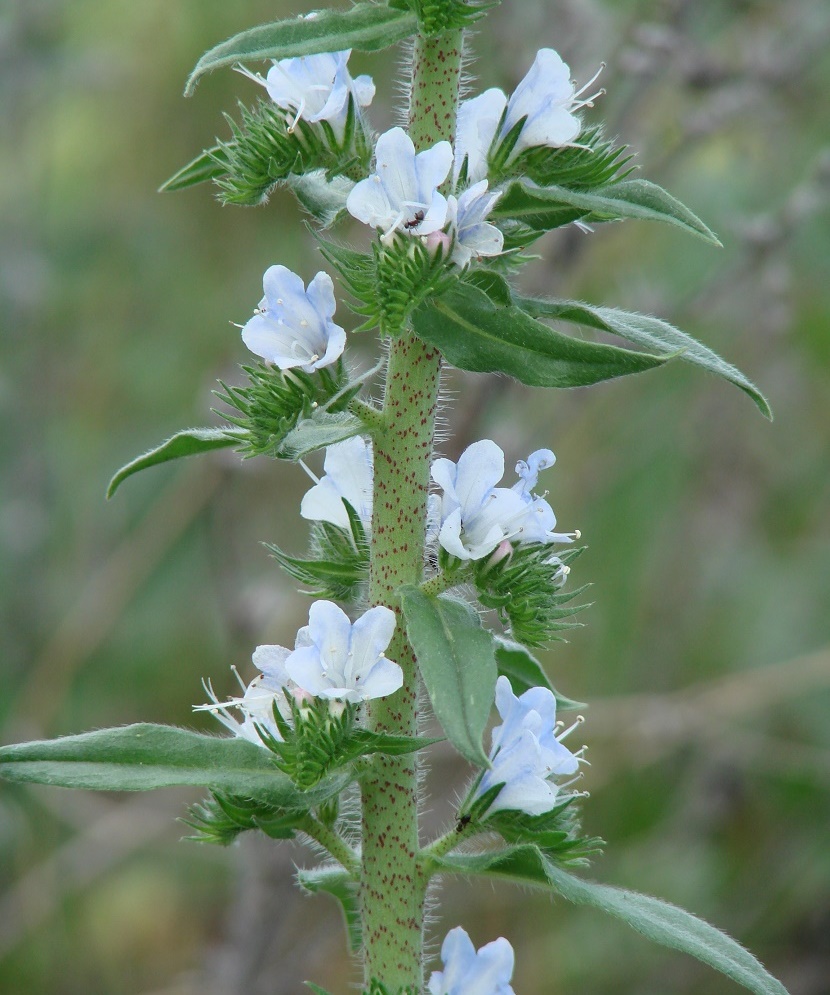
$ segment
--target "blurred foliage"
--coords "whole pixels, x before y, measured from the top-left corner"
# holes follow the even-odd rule
[[[556,45],[581,81],[606,60],[601,115],[653,178],[685,201],[724,238],[722,252],[637,222],[587,235],[573,228],[546,239],[524,289],[658,313],[735,361],[768,392],[778,417],[770,427],[740,393],[682,366],[574,393],[533,391],[476,376],[448,376],[454,436],[443,447],[452,457],[473,439],[490,434],[511,455],[550,445],[559,457],[549,485],[562,528],[580,528],[589,548],[574,569],[574,582],[594,582],[585,627],[544,659],[558,689],[592,703],[583,735],[591,747],[585,829],[609,841],[594,876],[657,894],[707,916],[747,943],[796,995],[826,995],[830,970],[830,801],[830,612],[830,412],[829,153],[830,12],[822,0],[505,0],[474,38],[479,86],[516,84],[542,44]],[[216,378],[239,384],[237,365],[248,360],[229,321],[244,321],[260,296],[263,270],[279,261],[309,278],[323,263],[287,193],[260,209],[221,209],[205,187],[159,197],[159,184],[227,129],[220,112],[259,95],[236,73],[216,73],[188,103],[178,97],[187,73],[203,50],[237,30],[292,12],[287,2],[8,0],[0,14],[0,164],[2,357],[0,367],[0,714],[6,741],[141,720],[210,726],[189,712],[207,675],[222,695],[259,642],[287,642],[302,621],[306,605],[258,542],[303,555],[297,502],[308,483],[297,467],[221,454],[191,466],[148,470],[105,505],[103,491],[114,468],[181,427],[205,423]],[[179,842],[185,794],[117,799],[6,785],[0,788],[0,989],[7,994],[102,995],[297,992],[306,976],[339,993],[352,978],[335,910],[292,889],[292,846],[252,840],[229,852]],[[441,907],[446,927],[463,922],[478,945],[504,933],[517,948],[517,993],[727,995],[734,987],[689,961],[660,953],[614,925],[510,889],[451,885]],[[437,756],[432,819],[446,818],[465,772]],[[397,66],[386,56],[354,59],[356,72],[371,72],[389,101]],[[372,117],[379,128],[393,123],[393,109],[380,103]],[[361,346],[367,368],[375,349],[368,335]],[[278,988],[267,976],[287,970]]]

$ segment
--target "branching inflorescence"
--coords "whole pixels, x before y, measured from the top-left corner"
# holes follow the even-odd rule
[[[784,991],[749,954],[714,928],[671,906],[573,876],[602,845],[579,828],[581,748],[564,742],[583,721],[561,722],[557,713],[579,706],[555,690],[531,651],[561,637],[583,588],[569,583],[580,532],[562,532],[539,476],[554,466],[554,452],[541,448],[515,464],[515,479],[505,479],[505,453],[493,440],[477,440],[454,460],[433,452],[440,365],[504,374],[533,387],[581,387],[685,359],[738,385],[768,414],[765,399],[747,378],[704,346],[659,320],[573,302],[522,298],[511,282],[524,260],[522,250],[548,231],[575,223],[586,228],[631,218],[665,222],[716,244],[710,229],[663,189],[630,175],[629,157],[582,116],[600,94],[593,79],[579,87],[558,53],[543,47],[512,96],[494,88],[459,102],[463,31],[495,4],[463,0],[392,0],[319,13],[246,31],[204,55],[192,79],[217,66],[234,66],[268,94],[230,123],[231,133],[171,178],[169,190],[212,179],[224,203],[259,205],[281,183],[294,191],[361,324],[349,333],[328,272],[299,276],[277,262],[264,270],[264,296],[240,331],[243,342],[262,362],[242,368],[246,383],[219,390],[229,425],[180,433],[118,472],[110,491],[139,468],[217,448],[296,462],[325,449],[322,477],[314,475],[299,512],[310,524],[310,552],[303,558],[270,546],[279,565],[315,599],[292,647],[259,646],[252,655],[257,674],[231,699],[219,701],[208,680],[206,710],[231,733],[226,739],[145,725],[2,749],[0,760],[7,777],[83,786],[92,764],[98,788],[159,787],[171,783],[203,784],[212,794],[189,813],[195,839],[227,844],[246,831],[311,841],[331,859],[299,877],[305,891],[328,891],[343,903],[369,995],[512,995],[513,949],[504,937],[476,948],[461,926],[445,933],[439,970],[423,974],[424,907],[428,887],[449,873],[504,877],[603,908],[660,942],[693,954],[759,994]],[[467,792],[442,835],[426,843],[419,836],[417,758],[436,741],[422,738],[416,708],[422,687],[449,743],[475,768]],[[350,76],[350,48],[372,52],[414,35],[409,123],[374,137],[367,115],[376,88],[369,76]],[[381,405],[361,395],[366,379],[350,372],[348,338],[372,330],[383,340]],[[319,232],[349,216],[369,228],[369,250],[354,249]],[[619,334],[644,352],[591,341],[545,324],[548,318]],[[339,798],[353,785],[361,792],[360,820]],[[486,753],[482,744],[494,703],[500,717]],[[264,77],[247,63],[271,59]]]

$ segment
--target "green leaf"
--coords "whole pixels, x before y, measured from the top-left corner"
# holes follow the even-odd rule
[[[182,430],[155,448],[136,458],[118,470],[109,483],[106,494],[108,499],[112,497],[122,482],[132,475],[144,469],[173,460],[236,445],[244,435],[242,431],[231,428],[218,429],[206,428]]]
[[[589,222],[628,219],[659,221],[678,227],[715,245],[721,244],[716,235],[682,203],[655,184],[643,179],[628,179],[587,191],[575,190],[560,186],[537,187],[518,182],[511,184],[492,212],[491,218],[512,219],[520,221],[538,231],[548,230],[581,218]]]
[[[318,450],[358,435],[365,431],[365,426],[359,418],[347,412],[331,413],[317,409],[311,417],[301,421],[286,435],[280,446],[280,458],[297,461]]]
[[[357,885],[346,870],[338,867],[323,867],[308,870],[298,869],[297,876],[298,884],[307,891],[313,893],[325,892],[333,896],[339,903],[344,917],[350,953],[355,954],[360,951],[362,943],[360,911]]]
[[[569,698],[561,694],[553,687],[540,663],[525,647],[497,634],[494,639],[496,661],[499,675],[508,676],[515,694],[520,695],[531,687],[545,687],[554,694],[558,708],[564,710],[586,708],[586,704]]]
[[[343,176],[336,176],[328,181],[324,171],[318,170],[300,175],[293,175],[287,179],[287,185],[294,194],[302,207],[324,228],[330,228],[344,212],[347,197],[355,183]]]
[[[490,765],[480,743],[492,706],[497,673],[492,639],[489,632],[483,629],[474,610],[464,602],[445,596],[433,597],[426,595],[413,585],[401,588],[400,598],[408,636],[415,652],[421,674],[437,718],[452,743],[461,754],[472,763],[479,766]]]
[[[224,174],[225,170],[218,160],[222,159],[224,155],[221,146],[217,145],[202,152],[160,186],[158,192],[169,192],[182,190],[194,185],[211,180]]]
[[[177,727],[149,724],[137,724],[48,740],[0,746],[0,775],[8,780],[104,791],[142,791],[180,785],[202,786],[236,796],[248,796],[286,809],[307,810],[339,792],[350,780],[346,774],[331,778],[307,792],[300,792],[287,776],[278,771],[268,750],[240,738],[213,737]]]
[[[681,359],[699,366],[731,382],[750,396],[764,415],[771,420],[772,413],[767,400],[754,384],[739,370],[722,359],[714,352],[690,336],[664,321],[653,317],[611,308],[593,306],[570,300],[541,300],[529,298],[516,298],[516,305],[535,317],[548,317],[576,323],[618,335],[641,346],[674,355]]]
[[[441,739],[424,737],[413,737],[372,732],[368,730],[358,729],[352,735],[350,741],[355,756],[369,755],[375,753],[379,753],[390,756],[401,756],[423,749],[442,741]]]
[[[442,858],[434,863],[442,870],[454,873],[475,874],[504,877],[522,883],[550,888],[566,899],[576,904],[595,907],[623,921],[649,939],[659,944],[691,955],[758,995],[788,995],[784,986],[768,973],[753,955],[723,932],[688,912],[656,898],[578,878],[557,866],[532,845],[523,845],[491,853],[471,855],[457,854]]]
[[[527,385],[564,388],[588,385],[621,376],[637,373],[663,365],[668,358],[570,338],[527,315],[518,306],[499,306],[482,290],[467,283],[459,283],[443,296],[430,300],[415,311],[412,318],[413,330],[421,339],[439,349],[449,363],[461,369],[476,372],[503,372]]]
[[[313,14],[261,25],[242,32],[211,49],[200,58],[186,84],[184,96],[191,96],[201,76],[216,69],[246,60],[282,59],[350,49],[367,52],[375,52],[400,42],[418,31],[417,19],[413,13],[370,2],[359,2],[347,10],[323,10]]]

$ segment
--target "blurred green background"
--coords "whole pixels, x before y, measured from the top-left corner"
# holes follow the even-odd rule
[[[549,393],[473,376],[448,378],[446,453],[489,434],[515,459],[548,444],[559,458],[545,482],[563,528],[580,528],[589,546],[573,577],[594,583],[585,626],[544,658],[558,687],[589,703],[586,828],[609,842],[592,873],[604,881],[646,890],[696,911],[741,938],[798,995],[830,993],[830,610],[830,307],[828,197],[830,189],[830,8],[821,0],[506,0],[471,40],[478,86],[515,86],[542,45],[556,46],[581,82],[606,60],[599,114],[636,150],[644,175],[670,188],[721,234],[720,252],[664,228],[632,223],[595,232],[562,231],[541,242],[546,258],[527,269],[524,287],[665,316],[741,366],[769,394],[777,419],[769,426],[740,392],[683,365],[589,390]],[[0,249],[0,715],[3,742],[142,720],[210,727],[190,706],[203,700],[201,677],[230,692],[232,663],[250,677],[250,652],[258,642],[289,642],[308,607],[259,546],[262,539],[302,552],[304,529],[296,509],[307,482],[298,467],[218,457],[141,474],[107,505],[102,496],[113,469],[181,427],[209,423],[212,387],[248,358],[230,321],[245,321],[260,295],[262,271],[279,261],[310,277],[322,263],[293,203],[281,192],[263,209],[221,209],[208,188],[157,196],[156,187],[225,129],[220,113],[256,96],[250,83],[230,71],[208,77],[190,102],[180,98],[184,77],[203,50],[237,30],[293,12],[286,2],[7,0],[0,11],[0,207],[3,219]],[[180,842],[187,793],[114,797],[0,786],[0,990],[8,995],[257,995],[298,992],[305,977],[341,993],[353,982],[335,908],[292,888],[291,869],[309,855],[252,838],[227,851]],[[614,923],[516,890],[451,884],[444,893],[436,938],[461,921],[479,945],[503,933],[516,946],[518,995],[729,995],[736,987],[686,958],[665,954]],[[376,128],[393,123],[398,62],[389,54],[352,61],[377,79]],[[467,772],[439,755],[431,776],[430,823],[446,819]],[[367,366],[376,343],[357,345]]]

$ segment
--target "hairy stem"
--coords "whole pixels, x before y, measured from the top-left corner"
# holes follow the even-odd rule
[[[408,332],[391,342],[384,397],[385,428],[374,434],[374,494],[369,598],[372,604],[384,604],[398,612],[398,626],[387,654],[404,669],[405,684],[399,693],[372,703],[370,720],[375,730],[410,736],[417,735],[419,680],[414,653],[408,642],[396,594],[402,584],[419,583],[423,578],[427,495],[440,370],[440,354]],[[392,993],[410,988],[421,992],[425,879],[419,866],[418,809],[416,759],[409,757],[378,757],[375,776],[363,783],[363,833],[361,899],[366,983],[378,978]],[[453,140],[461,64],[461,31],[453,31],[434,38],[417,38],[413,52],[410,134],[418,150],[444,139]]]

